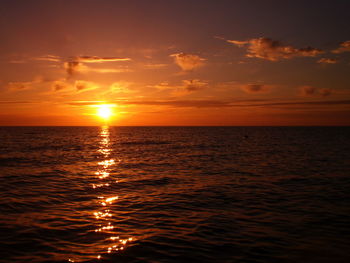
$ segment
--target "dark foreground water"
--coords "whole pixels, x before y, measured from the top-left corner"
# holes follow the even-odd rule
[[[4,127],[0,129],[0,262],[197,262],[350,262],[350,128],[340,127],[327,128],[317,127],[310,128],[200,127]]]

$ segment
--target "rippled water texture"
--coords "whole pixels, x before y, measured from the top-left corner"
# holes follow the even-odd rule
[[[240,262],[350,262],[349,250],[350,246],[350,128],[340,127],[285,128],[201,127],[4,127],[0,129],[0,213],[0,262]]]

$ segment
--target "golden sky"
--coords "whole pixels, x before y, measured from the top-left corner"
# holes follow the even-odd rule
[[[1,1],[0,32],[2,41],[0,49],[0,125],[100,125],[104,120],[96,115],[102,103],[111,105],[112,115],[109,119],[109,125],[298,125],[350,125],[350,32],[347,22],[350,4],[346,1],[266,1],[155,1],[58,1],[15,1]]]

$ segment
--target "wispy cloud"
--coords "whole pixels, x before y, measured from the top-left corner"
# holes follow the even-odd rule
[[[340,45],[336,50],[335,48],[332,52],[337,54],[345,52],[350,52],[350,40],[340,43]]]
[[[119,94],[127,94],[134,93],[135,91],[128,88],[133,84],[132,82],[120,81],[119,82],[115,82],[110,85],[108,93]]]
[[[38,76],[33,79],[34,80],[28,81],[21,81],[11,82],[7,83],[6,88],[11,91],[19,91],[31,89],[35,87],[36,85],[47,81],[43,77],[39,76]]]
[[[301,86],[300,88],[299,86],[300,94],[303,96],[311,96],[315,94],[316,92],[316,88],[312,86]]]
[[[40,61],[57,62],[60,62],[61,60],[62,59],[58,56],[54,55],[45,55],[47,56],[42,56],[34,58],[32,59]]]
[[[230,40],[226,40],[227,42],[235,45],[241,48],[245,47],[247,51],[246,57],[265,59],[271,61],[278,61],[282,59],[288,59],[296,57],[313,57],[323,53],[323,51],[312,47],[298,48],[293,47],[289,45],[286,45],[278,41],[268,38],[262,37],[260,38],[256,38],[244,41]]]
[[[71,58],[72,61],[78,61],[84,63],[95,63],[112,62],[120,62],[131,61],[131,58],[110,57],[105,57],[91,56],[76,56]]]
[[[174,62],[184,71],[192,71],[204,65],[205,59],[200,57],[200,56],[192,54],[180,53],[176,53],[171,55],[170,56],[174,58]]]
[[[80,93],[81,92],[85,92],[91,90],[93,90],[99,88],[99,86],[94,83],[89,81],[78,80],[76,81],[75,82],[75,86],[76,90]]]
[[[64,67],[66,70],[68,77],[71,77],[78,73],[83,67],[83,66],[80,62],[76,61],[69,61],[64,63]]]
[[[58,80],[52,83],[52,90],[57,92],[67,90],[70,86],[67,82]]]
[[[318,88],[311,86],[302,86],[298,88],[300,89],[299,90],[301,95],[307,97],[320,95],[323,97],[325,97],[331,95],[332,92],[331,89],[325,88],[318,89]]]
[[[203,89],[207,87],[208,85],[209,84],[205,81],[204,81],[197,79],[192,79],[190,80],[183,80],[181,86],[176,87],[172,93],[172,95],[177,96],[182,96],[187,95],[192,93]]]
[[[219,108],[242,107],[263,107],[286,106],[294,106],[301,105],[313,107],[314,106],[327,106],[346,105],[350,105],[350,100],[328,100],[306,101],[286,101],[264,100],[234,100],[230,101],[218,100],[141,100],[137,101],[127,100],[116,100],[110,102],[119,105],[132,105],[155,106],[162,106],[178,108]],[[66,103],[73,106],[84,106],[95,105],[102,102],[96,101],[74,101],[70,102]]]
[[[338,61],[336,59],[328,58],[322,58],[318,60],[317,63],[324,64],[336,64]]]
[[[146,69],[159,69],[164,68],[168,66],[168,64],[163,64],[160,63],[156,64],[146,64],[142,66]]]
[[[332,92],[331,89],[325,88],[323,88],[319,90],[320,95],[324,97],[331,95]]]
[[[271,89],[272,87],[270,85],[258,84],[249,84],[247,85],[243,85],[240,87],[244,92],[252,94],[264,93],[268,93]]]
[[[88,56],[74,56],[76,57],[71,57],[68,61],[64,62],[64,67],[66,70],[68,77],[71,77],[81,72],[86,73],[86,72],[105,73],[116,73],[129,72],[132,71],[128,68],[123,67],[113,68],[96,68],[85,65],[87,63],[93,63],[116,62],[122,62],[129,61],[132,59],[128,58],[106,57]]]

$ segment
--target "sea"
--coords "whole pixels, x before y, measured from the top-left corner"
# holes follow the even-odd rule
[[[0,127],[0,262],[170,262],[303,262],[350,262],[350,127],[104,127]]]

